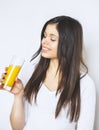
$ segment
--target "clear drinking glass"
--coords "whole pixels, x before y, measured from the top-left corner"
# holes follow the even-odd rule
[[[2,84],[3,88],[9,91],[10,91],[14,83],[14,82],[18,75],[20,71],[25,60],[22,58],[15,55],[13,56],[12,56],[9,66],[7,67],[6,74],[3,81],[2,80]]]

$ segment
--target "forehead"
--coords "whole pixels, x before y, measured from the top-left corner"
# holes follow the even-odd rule
[[[46,26],[45,33],[50,34],[52,34],[58,36],[59,34],[57,30],[57,24],[49,24]]]

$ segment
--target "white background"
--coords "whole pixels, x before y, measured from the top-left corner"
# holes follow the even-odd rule
[[[0,0],[0,76],[4,70],[4,69],[8,64],[12,55],[14,54],[19,55],[23,57],[27,60],[31,58],[32,54],[38,49],[40,42],[39,44],[40,38],[40,33],[43,26],[46,21],[47,20],[53,17],[60,15],[68,15],[77,19],[80,21],[83,27],[84,35],[84,41],[86,62],[89,68],[89,73],[93,80],[94,80],[96,87],[97,97],[96,112],[95,125],[95,129],[93,130],[99,130],[99,110],[99,79],[98,81],[99,75],[99,23],[99,1],[97,0],[41,0],[34,0],[36,1],[30,0]],[[7,130],[11,130],[9,122],[9,116],[12,105],[13,99],[13,95],[8,92],[0,91],[0,129]]]

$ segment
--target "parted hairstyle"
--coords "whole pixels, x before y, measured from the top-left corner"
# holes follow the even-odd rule
[[[56,93],[60,93],[60,96],[56,107],[55,116],[57,118],[62,108],[66,108],[67,104],[68,106],[68,112],[67,116],[70,115],[70,121],[76,121],[79,119],[80,111],[81,100],[80,97],[80,81],[88,71],[87,67],[83,61],[82,51],[83,49],[83,30],[81,25],[78,20],[75,19],[68,16],[58,16],[54,18],[53,18],[46,22],[42,30],[41,35],[41,41],[44,36],[45,28],[46,30],[47,25],[56,24],[56,28],[59,34],[59,39],[57,55],[58,60],[59,64],[58,66],[58,70],[60,73],[59,79],[60,78],[58,86]],[[31,61],[32,61],[39,56],[40,56],[40,59],[32,75],[25,88],[25,96],[27,100],[31,103],[32,99],[34,98],[36,103],[37,94],[41,86],[41,82],[42,84],[46,77],[47,68],[48,70],[49,66],[50,60],[51,59],[45,58],[40,55],[41,53],[42,46],[40,44],[40,47],[36,53],[32,56]],[[86,71],[84,75],[82,77],[81,74],[81,66],[83,66]]]

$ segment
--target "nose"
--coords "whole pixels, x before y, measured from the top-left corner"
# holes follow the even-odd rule
[[[49,38],[47,37],[42,39],[42,44],[49,44]]]

